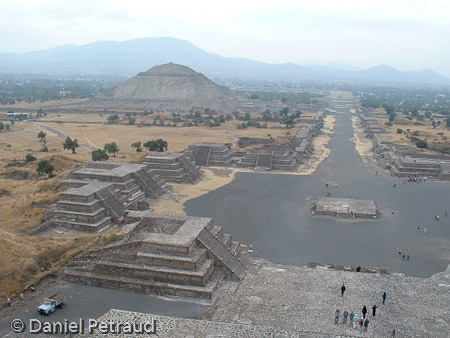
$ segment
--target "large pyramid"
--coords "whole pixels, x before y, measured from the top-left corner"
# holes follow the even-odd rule
[[[169,111],[173,112],[195,110],[203,110],[207,108],[222,112],[231,112],[237,109],[241,101],[245,99],[226,87],[218,85],[203,75],[185,66],[170,63],[164,65],[156,66],[144,72],[140,73],[98,97],[88,101],[87,105],[92,108],[118,111],[123,110],[138,110]]]

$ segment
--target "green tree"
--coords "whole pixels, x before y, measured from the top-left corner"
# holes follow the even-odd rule
[[[110,154],[112,153],[114,157],[115,155],[116,157],[116,153],[119,152],[119,148],[116,143],[117,142],[112,142],[110,143],[106,143],[104,146],[104,150]]]
[[[450,127],[450,118],[449,116],[446,120],[446,125],[449,129]]]
[[[46,133],[42,131],[40,131],[37,136],[42,142],[43,139],[44,141],[46,137]]]
[[[42,159],[38,164],[37,173],[38,171],[39,175],[44,174],[48,174],[50,178],[51,177],[53,176],[54,167],[50,162],[50,161],[46,159]]]
[[[76,152],[76,148],[80,147],[79,146],[78,141],[77,139],[73,139],[73,140],[69,137],[67,137],[63,144],[64,151],[65,150],[71,150],[74,155]]]
[[[105,150],[99,149],[95,149],[97,150],[92,151],[91,156],[93,161],[105,161],[109,159],[109,157]]]
[[[136,152],[142,152],[142,146],[141,141],[138,141],[133,143],[132,142],[131,147],[136,149]]]
[[[113,123],[118,121],[119,120],[119,116],[116,114],[112,115],[111,115],[107,118],[107,122],[109,123]]]
[[[144,148],[148,148],[149,151],[153,151],[164,152],[168,147],[168,142],[162,139],[159,139],[155,140],[150,140],[144,143],[143,146]]]
[[[3,122],[0,122],[0,131],[4,129],[5,127]]]
[[[423,149],[428,148],[428,145],[426,140],[425,140],[420,139],[415,142],[415,143],[418,148]]]

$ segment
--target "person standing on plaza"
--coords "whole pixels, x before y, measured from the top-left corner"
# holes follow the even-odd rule
[[[360,318],[359,321],[360,330],[362,333],[364,323],[364,319],[362,318]]]
[[[355,314],[354,314],[352,310],[350,314],[349,318],[350,317],[349,321],[349,325],[350,327],[353,326],[353,322]]]
[[[335,313],[335,324],[337,324],[339,319],[340,314],[340,310],[338,308]]]
[[[353,328],[355,329],[357,324],[358,324],[359,320],[359,316],[356,314],[354,314],[353,324]]]
[[[341,297],[343,297],[346,290],[346,286],[345,288],[344,282],[341,287]]]
[[[373,305],[372,310],[373,317],[377,316],[376,315],[376,311],[377,307],[376,305]]]
[[[363,318],[365,319],[366,318],[367,310],[366,306],[364,305],[362,310]]]
[[[368,331],[367,330],[369,324],[369,320],[366,318],[364,322],[364,331]]]
[[[11,301],[9,297],[7,300],[7,307],[11,307]]]
[[[384,292],[382,296],[383,301],[383,305],[385,305],[386,300],[387,296],[386,292]]]
[[[345,310],[343,314],[343,324],[345,325],[347,322],[348,316],[349,314],[347,310]]]

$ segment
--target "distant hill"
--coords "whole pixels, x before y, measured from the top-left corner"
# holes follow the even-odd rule
[[[403,72],[389,66],[383,65],[364,70],[338,62],[320,65],[311,62],[305,65],[300,65],[291,63],[281,64],[272,64],[241,58],[228,58],[215,54],[207,52],[187,41],[171,38],[145,38],[120,42],[110,41],[96,42],[80,46],[68,45],[51,49],[20,54],[14,53],[6,53],[0,54],[0,73],[17,73],[67,75],[111,75],[132,76],[151,67],[172,62],[193,68],[211,78],[253,80],[284,81],[324,81],[333,80],[419,83],[430,84],[450,84],[450,79],[439,74],[429,69],[419,71]]]

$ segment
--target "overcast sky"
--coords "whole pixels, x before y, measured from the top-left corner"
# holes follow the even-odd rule
[[[301,64],[310,61],[325,63],[338,61],[364,68],[386,63],[401,70],[417,70],[429,67],[450,77],[450,0],[375,0],[340,1],[312,0],[280,0],[276,1],[230,0],[223,1],[165,0],[0,0],[0,52],[24,52],[49,48],[69,44],[83,44],[104,40],[120,41],[145,37],[172,37],[187,40],[204,50],[228,57],[241,57],[272,63],[292,62]]]

